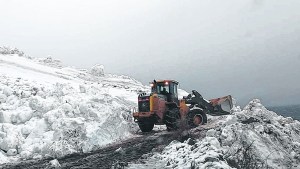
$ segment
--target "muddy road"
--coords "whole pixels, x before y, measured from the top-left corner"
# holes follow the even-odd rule
[[[57,158],[62,168],[71,169],[87,169],[96,168],[94,169],[111,168],[114,166],[118,165],[120,166],[125,165],[129,162],[133,162],[139,159],[144,154],[150,153],[152,150],[159,151],[164,147],[170,143],[171,141],[181,139],[177,132],[158,131],[154,131],[146,134],[142,134],[138,137],[132,138],[129,139],[116,144],[108,145],[108,146],[89,153],[78,153],[59,158]],[[53,158],[46,158],[48,159],[34,160],[22,161],[18,163],[10,164],[6,164],[0,167],[2,169],[39,169],[43,168],[44,169],[51,169],[49,161],[53,160]]]

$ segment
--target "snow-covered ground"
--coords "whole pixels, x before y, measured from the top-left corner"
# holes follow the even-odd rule
[[[196,168],[247,168],[300,168],[300,122],[289,117],[285,118],[276,114],[275,112],[269,111],[264,107],[258,99],[251,101],[242,111],[239,107],[235,107],[231,115],[215,117],[210,117],[208,124],[191,130],[190,134],[196,135],[195,140],[189,139],[182,143],[174,140],[171,144],[164,148],[162,152],[145,155],[144,160],[139,163],[132,164],[127,168],[184,168],[188,169],[192,166]]]
[[[88,152],[100,146],[103,146],[121,139],[131,137],[134,132],[138,129],[137,125],[132,121],[131,114],[132,107],[136,107],[137,97],[138,93],[147,91],[150,89],[130,77],[106,74],[102,65],[97,65],[88,70],[80,70],[70,67],[63,66],[59,61],[51,58],[34,58],[18,54],[9,54],[9,52],[4,54],[0,54],[0,164],[20,159],[25,159],[40,158],[44,156],[60,156],[79,151]]]

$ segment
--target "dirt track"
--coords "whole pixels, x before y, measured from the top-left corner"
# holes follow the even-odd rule
[[[151,152],[155,148],[159,148],[168,144],[173,140],[178,138],[178,134],[171,132],[162,131],[157,133],[155,132],[148,133],[136,138],[132,138],[117,144],[110,145],[106,147],[90,153],[73,154],[57,159],[62,167],[62,168],[73,169],[83,169],[98,168],[96,169],[105,168],[110,168],[116,164],[125,164],[125,165],[129,162],[133,162],[137,160],[144,154]],[[0,167],[2,169],[25,169],[50,168],[49,161],[53,160],[53,158],[47,158],[49,159],[23,161],[15,164],[6,164]]]

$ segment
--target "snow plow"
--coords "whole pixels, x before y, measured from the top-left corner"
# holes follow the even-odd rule
[[[179,129],[183,122],[190,127],[196,127],[203,124],[207,123],[207,114],[214,116],[225,115],[230,114],[230,110],[233,108],[232,98],[230,95],[223,97],[209,100],[205,100],[197,91],[193,90],[192,93],[182,99],[178,99],[178,89],[177,91],[178,82],[174,80],[155,80],[150,83],[151,87],[151,93],[149,94],[143,93],[138,96],[138,111],[133,113],[134,120],[137,122],[142,132],[149,132],[153,129],[154,125],[166,125],[168,130],[174,130]]]

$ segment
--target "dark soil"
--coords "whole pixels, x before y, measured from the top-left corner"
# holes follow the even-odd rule
[[[178,139],[178,135],[173,132],[161,132],[157,133],[153,132],[148,133],[144,134],[140,137],[132,138],[117,144],[113,144],[108,146],[89,153],[78,153],[65,156],[66,157],[57,158],[62,168],[71,169],[94,169],[111,168],[117,164],[118,166],[127,165],[128,162],[134,162],[140,158],[144,154],[150,153],[153,149],[158,151],[162,145],[165,146],[169,144],[173,140]],[[50,169],[50,165],[49,161],[53,160],[53,158],[45,158],[47,159],[35,160],[29,160],[11,164],[5,164],[0,167],[2,169],[43,169],[47,168]]]

